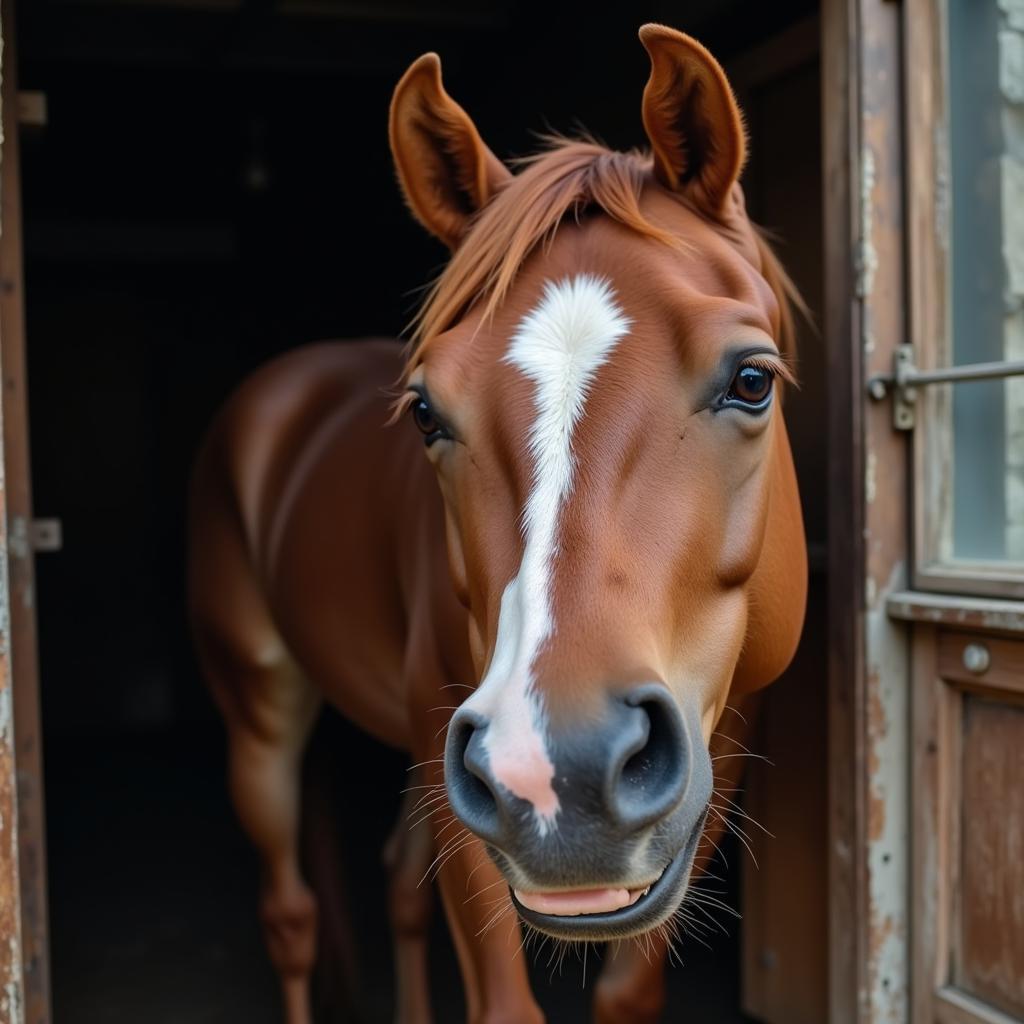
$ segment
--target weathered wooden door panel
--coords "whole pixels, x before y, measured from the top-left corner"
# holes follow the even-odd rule
[[[914,792],[917,800],[914,899],[918,923],[916,1020],[968,1024],[1003,1024],[1024,1019],[1024,677],[1024,642],[984,634],[947,631],[921,625],[915,628]]]
[[[866,507],[887,505],[894,471],[908,492],[898,570],[888,582],[872,578],[885,595],[886,630],[911,639],[903,666],[882,663],[880,693],[899,691],[910,715],[909,792],[903,808],[908,851],[904,890],[910,909],[903,939],[908,998],[906,1016],[915,1024],[1008,1024],[1024,1020],[1024,633],[1024,516],[1021,501],[1024,392],[1020,381],[921,385],[909,394],[901,417],[893,387],[881,401],[864,394]],[[890,266],[905,281],[906,307],[901,332],[915,367],[934,371],[1019,358],[1024,337],[1024,250],[1019,245],[1022,217],[1024,77],[1014,55],[1024,51],[1024,23],[1016,6],[1001,0],[904,0],[897,10],[896,51],[901,59],[903,92],[883,121],[901,155],[904,208],[896,225],[906,262]],[[893,375],[895,352],[887,342],[884,361],[870,356],[876,374]],[[872,863],[871,799],[863,844]],[[884,267],[867,253],[863,261],[876,280]],[[881,729],[903,728],[907,720],[884,716]],[[889,787],[893,774],[873,772],[879,786]],[[864,331],[862,339],[877,354],[877,336]]]

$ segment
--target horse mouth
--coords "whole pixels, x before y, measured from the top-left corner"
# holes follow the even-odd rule
[[[560,939],[602,941],[639,935],[658,927],[673,915],[681,902],[687,888],[698,844],[703,832],[703,817],[686,844],[652,880],[636,886],[610,886],[542,892],[532,892],[510,887],[512,903],[524,922],[544,933]]]
[[[631,906],[648,895],[661,876],[660,872],[658,877],[646,884],[634,887],[612,887],[564,890],[547,892],[528,892],[513,888],[513,894],[518,904],[533,912],[557,917],[613,913]]]

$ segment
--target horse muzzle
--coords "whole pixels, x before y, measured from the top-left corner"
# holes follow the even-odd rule
[[[509,883],[513,905],[524,920],[541,931],[561,938],[601,940],[642,934],[671,918],[685,894],[712,791],[712,770],[696,709],[685,715],[664,685],[652,683],[609,697],[601,715],[585,725],[548,732],[543,776],[553,795],[542,803],[524,798],[530,766],[521,764],[513,779],[504,767],[516,761],[506,751],[497,757],[487,735],[492,723],[476,710],[461,708],[453,717],[446,746],[445,773],[450,806],[462,823],[482,840]]]

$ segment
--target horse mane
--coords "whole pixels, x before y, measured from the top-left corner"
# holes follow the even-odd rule
[[[491,317],[506,297],[522,264],[538,245],[549,245],[567,215],[577,219],[588,209],[597,209],[640,235],[685,252],[691,249],[684,240],[650,222],[639,209],[643,189],[653,182],[651,154],[636,150],[625,152],[612,151],[593,140],[545,136],[546,147],[534,154],[516,161],[522,168],[473,219],[468,234],[430,289],[415,319],[407,353],[407,374],[412,371],[431,339],[449,328],[472,307],[484,301],[483,318]],[[760,270],[779,303],[781,336],[777,341],[786,361],[795,355],[795,309],[809,317],[806,305],[761,231],[755,227],[754,235],[762,266]]]

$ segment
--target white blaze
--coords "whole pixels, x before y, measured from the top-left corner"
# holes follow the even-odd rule
[[[534,688],[533,666],[541,647],[554,630],[550,593],[560,511],[572,489],[575,465],[571,440],[597,372],[630,326],[608,282],[588,274],[546,284],[540,304],[521,321],[504,359],[535,383],[536,416],[530,432],[529,451],[534,463],[531,489],[522,515],[524,550],[519,570],[502,595],[494,656],[476,693],[467,701],[490,721],[484,739],[493,777],[513,794],[532,803],[541,835],[551,828],[560,805],[553,787],[554,767],[547,750],[545,714]]]

